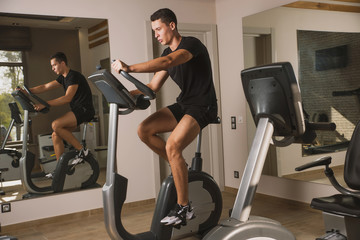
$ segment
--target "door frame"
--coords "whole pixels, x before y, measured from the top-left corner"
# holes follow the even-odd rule
[[[243,27],[243,49],[252,49],[254,50],[251,57],[244,52],[244,67],[247,68],[275,62],[275,53],[272,39],[274,39],[273,33],[273,29],[269,28],[247,27]],[[274,145],[270,145],[264,165],[262,174],[265,175],[278,176],[277,149]],[[250,152],[250,150],[256,130],[256,126],[252,117],[252,115],[248,104],[246,104],[247,134],[248,151]],[[245,40],[246,36],[253,40],[254,49],[249,46],[245,46],[249,43]],[[258,58],[261,58],[262,61],[258,62]],[[247,59],[252,59],[249,63]],[[261,44],[257,43],[261,42]]]
[[[220,83],[219,72],[218,53],[217,32],[217,28],[215,24],[202,24],[180,23],[177,26],[180,31],[205,33],[205,44],[208,50],[212,65],[213,76],[214,84],[218,102],[218,114],[221,118],[221,106]],[[224,166],[222,128],[222,124],[212,124],[208,126],[209,130],[210,160],[210,175],[212,175],[222,191],[224,188]],[[146,29],[147,59],[154,59],[153,43],[155,39],[152,30],[150,21],[146,21]],[[155,191],[158,193],[161,185],[160,178],[160,168],[159,157],[157,154],[153,153]],[[156,104],[152,104],[150,107],[151,114],[156,112]],[[153,74],[148,74],[148,81],[152,80]]]

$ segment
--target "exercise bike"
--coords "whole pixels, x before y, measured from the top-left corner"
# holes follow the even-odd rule
[[[305,121],[303,114],[300,90],[290,63],[284,62],[246,69],[241,72],[241,77],[245,95],[250,107],[253,118],[257,126],[256,133],[254,138],[231,214],[230,218],[223,221],[216,227],[209,232],[203,239],[210,240],[217,240],[221,239],[232,240],[294,240],[295,236],[278,222],[274,220],[262,217],[250,216],[252,204],[263,168],[266,156],[270,143],[278,147],[282,147],[287,146],[293,143],[299,143],[312,141],[316,136],[314,130],[333,130],[333,124],[323,123],[310,123]]]
[[[10,135],[12,129],[14,125],[20,125],[24,123],[21,118],[21,114],[17,105],[15,102],[13,102],[8,104],[11,112],[11,121],[0,149],[0,182],[4,181],[19,180],[20,178],[19,161],[22,156],[20,152],[14,149],[6,148],[5,147]]]
[[[106,228],[111,239],[142,240],[165,240],[173,238],[179,238],[191,235],[198,234],[203,235],[217,224],[221,214],[222,208],[222,197],[219,187],[211,176],[201,170],[202,165],[200,151],[194,159],[191,168],[188,173],[189,185],[189,198],[194,208],[196,218],[188,222],[186,226],[182,226],[178,228],[162,225],[160,221],[175,205],[177,201],[176,192],[173,178],[171,175],[163,181],[157,200],[150,231],[134,235],[127,232],[122,224],[121,217],[122,206],[126,198],[127,186],[128,180],[116,172],[116,160],[118,116],[128,114],[137,109],[146,109],[150,104],[149,100],[154,99],[155,95],[151,89],[122,70],[120,74],[134,84],[145,95],[132,96],[126,88],[110,73],[106,69],[95,71],[89,78],[103,94],[110,105],[109,128],[108,148],[106,182],[103,188],[104,216]],[[200,148],[201,138],[199,134],[200,141],[197,148]]]
[[[38,175],[46,175],[49,173],[53,173],[57,165],[57,161],[53,144],[52,138],[52,134],[42,134],[38,135],[39,152],[39,156],[38,158],[40,166],[42,170],[42,173]],[[91,122],[84,122],[83,124],[82,122],[83,128],[82,135],[80,140],[80,133],[79,136],[74,136],[80,141],[81,139],[81,145],[87,148],[86,143],[86,135],[88,126],[91,125]],[[64,140],[63,139],[64,149],[64,153],[75,150],[75,148],[69,144]]]
[[[56,192],[61,192],[71,190],[87,188],[95,186],[100,172],[98,163],[90,152],[86,158],[85,158],[83,162],[75,165],[71,162],[76,158],[77,152],[73,151],[63,153],[57,163],[53,176],[51,186],[40,187],[34,184],[32,177],[32,171],[35,161],[35,155],[27,150],[27,142],[23,140],[22,152],[22,156],[20,160],[20,174],[23,187],[28,193],[23,196],[23,198],[29,198],[35,196]],[[39,113],[34,109],[34,102],[29,97],[30,97],[46,107],[39,112],[46,113],[49,111],[49,106],[46,101],[31,93],[31,92],[24,84],[24,88],[27,92],[29,96],[26,95],[19,90],[12,92],[12,96],[20,103],[24,111],[23,139],[27,139],[28,131],[29,114],[36,115]]]

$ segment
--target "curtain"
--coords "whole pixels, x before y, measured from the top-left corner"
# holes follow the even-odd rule
[[[32,45],[31,41],[31,37],[30,28],[26,27],[1,26],[0,27],[0,50],[15,51],[19,51],[30,50]]]

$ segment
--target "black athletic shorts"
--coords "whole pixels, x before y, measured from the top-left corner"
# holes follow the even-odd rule
[[[208,125],[208,124],[213,122],[217,119],[218,113],[217,105],[209,106],[202,106],[184,105],[177,103],[174,104],[167,107],[169,108],[169,109],[179,123],[182,118],[185,114],[192,116],[195,120],[196,120],[200,127],[200,129],[202,129]]]
[[[76,118],[77,122],[77,126],[84,122],[89,122],[94,118],[95,112],[94,108],[90,107],[86,107],[82,106],[83,107],[76,107],[72,109],[72,111],[74,114]]]

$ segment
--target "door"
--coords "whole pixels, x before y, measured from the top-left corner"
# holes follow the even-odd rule
[[[202,145],[201,149],[203,160],[203,170],[212,175],[222,190],[224,185],[223,161],[222,132],[221,124],[212,124],[203,129],[202,136]],[[203,24],[178,24],[179,33],[183,36],[194,36],[204,43],[208,50],[212,64],[214,83],[218,101],[218,113],[221,118],[221,106],[220,87],[218,61],[216,27],[215,25]],[[157,94],[156,107],[152,108],[152,112],[174,103],[180,92],[180,90],[170,77],[165,83],[161,90]],[[156,192],[159,190],[161,181],[169,175],[171,171],[168,163],[164,160],[156,161],[159,157],[158,155],[154,155]],[[154,38],[150,22],[147,25],[147,40],[153,44],[148,46],[148,53],[149,59],[160,56],[165,47],[158,43]],[[185,150],[183,153],[184,157],[189,165],[191,165],[191,161],[194,156],[196,148],[196,138]],[[166,139],[170,134],[165,134],[162,136]],[[160,176],[159,180],[156,176]]]
[[[180,93],[180,89],[173,80],[169,77],[162,88],[157,94],[156,106],[157,110],[172,104],[176,102],[176,98]],[[201,149],[203,160],[203,171],[210,173],[210,157],[209,134],[209,128],[207,127],[202,130],[202,138]],[[183,151],[183,155],[188,165],[191,166],[191,161],[194,156],[196,149],[196,139]],[[165,179],[171,172],[169,165],[164,159],[161,159],[160,166],[160,173],[161,181]],[[183,36],[192,36],[198,38],[205,45],[205,33],[200,32],[196,32],[182,31],[179,29],[180,34]],[[168,46],[163,46],[157,41],[153,41],[154,47],[154,58],[161,56],[162,52]],[[170,134],[171,133],[162,134],[163,139],[167,139]]]

